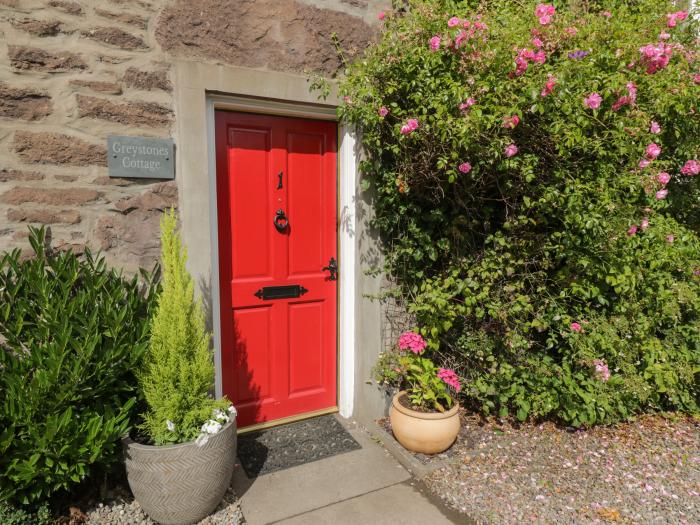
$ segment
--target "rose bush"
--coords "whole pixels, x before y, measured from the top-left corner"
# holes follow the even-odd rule
[[[362,166],[364,188],[373,191],[376,213],[374,224],[383,238],[387,267],[434,354],[463,378],[462,399],[487,412],[520,417],[550,417],[577,426],[623,419],[646,410],[698,411],[700,388],[700,162],[700,68],[696,21],[672,3],[658,0],[536,3],[500,0],[480,3],[445,0],[415,0],[404,15],[386,13],[382,37],[349,69],[341,87],[341,118],[360,127],[366,158]]]

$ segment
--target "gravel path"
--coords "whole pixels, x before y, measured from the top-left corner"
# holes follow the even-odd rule
[[[634,422],[586,431],[569,431],[550,424],[524,425],[517,429],[507,425],[480,422],[477,418],[465,418],[463,431],[454,447],[453,462],[448,466],[438,469],[425,480],[430,489],[448,505],[483,523],[504,524],[528,523],[557,524],[617,523],[622,524],[700,524],[700,420],[683,417],[646,416]]]
[[[144,512],[138,503],[130,497],[120,496],[107,503],[101,503],[92,508],[83,511],[87,517],[87,521],[75,521],[92,525],[157,525]],[[230,488],[225,495],[223,500],[214,513],[198,523],[198,525],[241,525],[245,522],[236,496]]]

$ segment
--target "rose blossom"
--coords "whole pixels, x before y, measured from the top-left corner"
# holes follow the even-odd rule
[[[663,32],[659,34],[659,39],[662,40],[667,40],[671,38],[671,36],[670,34],[666,32]]]
[[[430,49],[433,51],[438,51],[440,47],[441,39],[440,37],[436,35],[431,38],[429,42],[430,42]]]
[[[667,24],[670,28],[676,27],[678,20],[684,20],[688,15],[687,11],[678,11],[678,12],[667,14],[668,21]]]
[[[660,172],[657,176],[657,178],[658,182],[665,186],[671,179],[671,175],[666,172]]]
[[[602,97],[596,92],[594,92],[584,99],[585,105],[592,109],[598,109],[600,106],[602,101]]]
[[[644,231],[645,230],[649,227],[649,219],[645,217],[641,222],[640,224],[640,228]]]
[[[401,133],[405,135],[409,134],[418,129],[419,125],[418,120],[416,119],[408,119],[401,129]]]
[[[578,333],[582,331],[582,328],[580,324],[576,322],[572,322],[570,326],[571,330]]]
[[[515,144],[511,144],[506,147],[504,151],[505,155],[509,158],[514,156],[519,152],[518,148]]]
[[[452,17],[448,20],[447,24],[450,28],[460,25],[460,19],[457,17]]]
[[[675,236],[672,234],[670,234],[666,236],[666,241],[670,244],[674,243],[675,239]]]
[[[535,47],[540,48],[544,45],[541,39],[536,37],[537,38],[533,38],[531,42]]]
[[[651,162],[649,159],[641,159],[639,163],[639,168],[643,169],[649,166]]]
[[[613,15],[612,14],[610,11],[605,11],[601,13],[601,15],[609,19],[612,18]]]
[[[379,115],[383,118],[384,117],[389,113],[389,110],[384,106],[382,106],[378,111]]]
[[[386,15],[384,11],[382,11],[378,13],[378,19],[380,20],[384,20]]]
[[[540,25],[546,25],[550,23],[555,12],[555,7],[550,4],[537,4],[535,11],[535,15],[539,20]]]
[[[608,366],[604,361],[596,358],[593,362],[595,369],[596,374],[599,379],[604,382],[608,381],[611,375]]]
[[[633,225],[628,229],[627,234],[630,236],[632,236],[636,234],[638,230],[638,229],[637,225]]]
[[[468,109],[472,106],[476,104],[476,100],[474,99],[475,98],[469,97],[462,103],[460,103],[459,108],[461,111]]]
[[[696,160],[688,160],[680,170],[682,174],[690,176],[695,176],[700,174],[700,162]]]
[[[645,151],[647,158],[651,159],[655,159],[660,155],[661,151],[661,147],[654,143],[650,143],[647,147]]]
[[[655,198],[658,200],[662,200],[666,198],[668,194],[668,190],[666,189],[662,189],[658,191],[657,191],[655,195]]]
[[[655,121],[652,121],[650,125],[650,133],[654,134],[658,134],[661,132],[661,128],[659,124]]]
[[[409,350],[416,354],[420,353],[426,348],[427,344],[420,334],[410,331],[405,331],[400,337],[398,343],[400,350]]]
[[[509,129],[513,129],[520,123],[520,119],[517,115],[513,115],[513,116],[504,117],[503,122],[503,127]]]
[[[460,172],[465,173],[467,173],[471,171],[472,167],[470,163],[469,162],[465,162],[461,164],[460,164],[458,168]]]
[[[546,83],[544,88],[542,89],[541,94],[542,97],[545,97],[551,93],[556,85],[557,80],[555,76],[549,75]]]

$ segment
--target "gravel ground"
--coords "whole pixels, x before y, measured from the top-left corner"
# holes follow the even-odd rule
[[[643,417],[634,422],[584,431],[572,431],[556,427],[552,424],[512,426],[480,421],[476,418],[465,417],[463,431],[452,449],[451,465],[436,470],[425,480],[431,491],[448,505],[483,523],[504,524],[528,523],[551,524],[617,523],[622,524],[700,524],[700,419],[656,416]]]
[[[101,503],[82,512],[83,520],[77,517],[73,509],[71,513],[77,518],[72,523],[85,523],[89,525],[157,525],[144,512],[138,503],[129,496],[121,495],[106,503]],[[198,523],[198,525],[241,525],[245,523],[237,498],[230,488],[225,495],[223,500],[214,513]]]

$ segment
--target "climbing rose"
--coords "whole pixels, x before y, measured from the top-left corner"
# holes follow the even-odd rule
[[[671,57],[673,49],[671,46],[662,42],[656,45],[652,44],[649,44],[640,48],[639,50],[642,56],[641,59],[641,63],[647,66],[647,74],[653,74],[667,67]]]
[[[658,134],[661,132],[661,128],[659,124],[655,121],[652,121],[650,127],[650,132],[653,134]]]
[[[454,370],[450,369],[439,368],[437,375],[440,379],[448,385],[452,387],[456,392],[459,392],[461,387],[459,379],[457,375]]]
[[[672,234],[670,234],[666,236],[666,241],[670,244],[674,243],[675,239],[675,236]]]
[[[509,129],[513,129],[520,123],[520,119],[517,115],[513,115],[513,116],[504,117],[503,122],[503,127]]]
[[[574,323],[571,323],[570,327],[572,331],[577,332],[577,333],[582,331],[582,328],[580,324],[576,322],[572,322]]]
[[[438,36],[433,36],[430,40],[430,48],[432,51],[436,51],[440,48],[441,38]]]
[[[389,112],[389,110],[384,106],[382,106],[379,110],[378,112],[381,117],[385,117]]]
[[[605,11],[601,13],[601,15],[609,19],[612,18],[613,15],[612,14],[610,11]]]
[[[418,120],[416,119],[408,119],[401,129],[401,133],[405,135],[409,134],[418,129],[419,125]]]
[[[639,163],[639,167],[642,169],[648,167],[651,161],[647,159],[641,159]]]
[[[542,97],[545,97],[550,94],[553,90],[557,81],[555,76],[549,75],[546,83],[544,88],[542,89],[541,94]]]
[[[467,173],[471,171],[472,167],[470,163],[469,162],[465,162],[461,164],[460,164],[458,168],[460,172],[465,173]]]
[[[663,186],[667,185],[671,178],[670,174],[666,172],[661,172],[657,175],[657,179]]]
[[[627,234],[630,236],[632,236],[636,234],[638,230],[638,227],[635,225],[633,225],[628,229]]]
[[[511,144],[506,147],[504,152],[507,158],[508,157],[509,158],[515,156],[518,152],[518,148],[515,144]]]
[[[541,39],[536,37],[537,38],[533,38],[531,42],[535,47],[539,48],[543,47],[543,43]]]
[[[448,21],[447,25],[451,28],[452,27],[454,27],[460,25],[460,19],[457,17],[451,17]]]
[[[676,27],[678,20],[683,20],[687,17],[688,13],[685,11],[678,11],[678,12],[667,14],[668,21],[667,24],[670,28]]]
[[[659,39],[662,40],[667,40],[671,38],[671,35],[667,32],[663,32],[659,34]]]
[[[655,159],[660,155],[661,151],[661,147],[654,143],[650,143],[647,147],[645,151],[647,158],[651,159]]]
[[[662,189],[658,191],[657,191],[655,195],[655,198],[658,200],[662,200],[666,198],[668,194],[668,190],[666,189]]]
[[[598,93],[594,92],[584,99],[585,105],[592,109],[597,109],[601,106],[602,98]]]
[[[472,106],[476,104],[476,100],[474,99],[475,98],[469,97],[462,103],[460,103],[459,108],[461,111],[468,109]]]
[[[681,169],[681,173],[685,175],[691,176],[695,176],[700,174],[700,162],[696,160],[688,160]]]
[[[538,18],[541,25],[546,25],[550,23],[555,12],[555,7],[550,4],[537,4],[535,11],[535,16]]]
[[[606,382],[609,380],[611,374],[610,373],[608,366],[604,361],[596,358],[593,362],[595,369],[596,374],[601,381]]]
[[[400,336],[398,344],[401,350],[409,350],[415,354],[419,354],[426,348],[427,344],[420,334],[410,331],[406,331]]]
[[[640,228],[643,230],[646,230],[649,226],[649,219],[645,217],[641,222],[640,224]]]
[[[378,17],[379,20],[384,20],[386,15],[384,11],[380,11],[382,12],[379,12]]]

